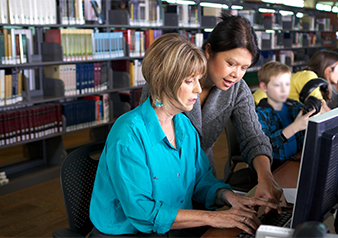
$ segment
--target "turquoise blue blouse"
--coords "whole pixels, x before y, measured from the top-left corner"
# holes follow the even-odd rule
[[[95,227],[103,233],[112,235],[144,233],[157,233],[161,235],[169,231],[174,221],[179,209],[192,209],[192,199],[204,204],[210,209],[217,208],[215,203],[216,189],[230,187],[214,177],[207,157],[201,148],[198,134],[187,117],[181,113],[174,116],[175,135],[177,148],[173,147],[169,142],[160,126],[157,116],[148,97],[148,100],[133,110],[122,115],[114,124],[107,138],[105,147],[101,155],[95,180],[90,207],[90,218]]]

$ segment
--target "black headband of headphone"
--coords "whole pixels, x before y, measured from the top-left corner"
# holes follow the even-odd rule
[[[304,103],[306,99],[311,93],[312,91],[318,87],[320,87],[320,90],[325,93],[328,89],[328,82],[325,80],[321,78],[314,78],[316,79],[312,79],[305,84],[302,89],[299,95],[299,98],[300,102]]]

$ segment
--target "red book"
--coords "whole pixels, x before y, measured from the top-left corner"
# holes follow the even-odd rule
[[[8,112],[4,114],[4,126],[5,140],[5,144],[8,145],[13,143],[13,134],[11,118],[11,114],[12,113]]]
[[[62,110],[62,106],[61,104],[57,104],[55,105],[56,109],[57,124],[58,130],[57,132],[61,133],[62,131],[63,133],[63,123]]]
[[[16,141],[19,142],[21,141],[21,131],[20,116],[20,111],[16,111],[15,113],[14,111],[14,122],[13,126],[16,133]]]
[[[2,114],[4,113],[0,114],[0,146],[6,145],[5,144],[5,140],[4,125],[4,114]]]
[[[28,111],[27,114],[29,133],[29,139],[34,139],[35,137],[34,119],[34,113],[33,108],[31,108],[26,111]]]
[[[28,134],[28,130],[27,113],[28,113],[27,110],[20,110],[19,112],[20,116],[20,120],[21,134],[21,139],[22,141],[30,139],[26,137],[29,135]]]
[[[62,29],[46,29],[45,34],[45,42],[52,43],[57,43],[61,44],[62,42],[61,37],[62,39]]]
[[[17,142],[16,133],[15,117],[15,112],[10,112],[9,115],[10,115],[9,122],[10,129],[11,139],[12,140],[11,143],[15,143]]]
[[[144,31],[145,37],[145,49],[146,51],[152,42],[154,38],[153,37],[153,30],[149,29],[150,30],[146,30]]]

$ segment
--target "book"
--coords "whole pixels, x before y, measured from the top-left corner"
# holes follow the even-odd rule
[[[0,60],[0,64],[5,64],[5,38],[4,33],[0,32],[0,58],[1,56]]]
[[[96,125],[97,125],[101,124],[103,119],[102,108],[102,101],[100,97],[101,96],[85,96],[84,99],[91,100],[95,101],[94,107],[95,109],[95,113]]]
[[[104,123],[108,123],[110,121],[109,110],[109,94],[107,93],[102,95],[101,94],[102,108],[102,113],[103,111],[102,119],[103,117],[102,122]]]
[[[5,24],[9,23],[8,15],[8,11],[7,0],[0,0],[0,20],[1,18],[0,22],[3,24]]]
[[[4,106],[6,101],[6,96],[5,92],[6,88],[5,75],[5,71],[6,70],[2,69],[0,71],[0,106]]]
[[[5,103],[6,105],[10,105],[13,104],[12,99],[12,95],[13,91],[12,86],[12,75],[8,74],[10,75],[5,75]]]
[[[103,16],[102,13],[101,9],[97,1],[93,0],[89,2],[92,4],[91,5],[93,8],[99,24],[103,24],[105,21]]]
[[[4,113],[0,113],[0,146],[6,145],[5,144],[5,133],[4,129],[5,131],[4,126]]]

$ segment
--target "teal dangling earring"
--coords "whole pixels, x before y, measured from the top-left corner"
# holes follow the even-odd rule
[[[163,105],[162,101],[157,97],[155,100],[155,105],[158,107],[162,107]]]

